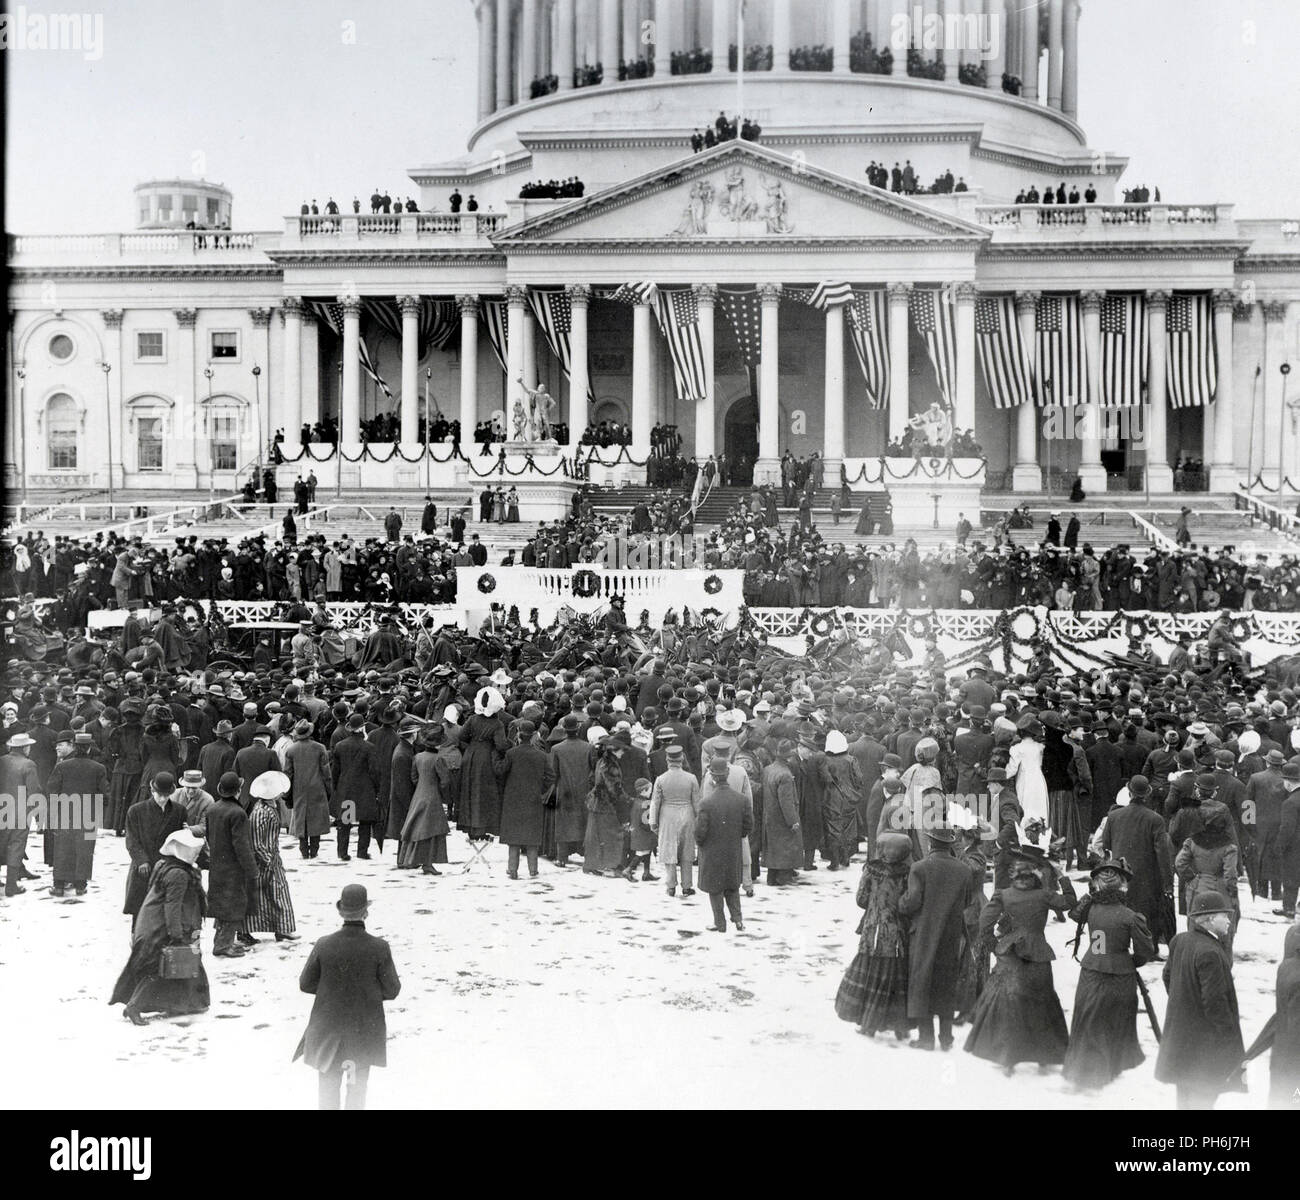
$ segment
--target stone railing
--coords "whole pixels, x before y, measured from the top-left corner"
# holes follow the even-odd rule
[[[1178,234],[1190,227],[1199,232],[1208,227],[1227,233],[1234,233],[1231,204],[1192,205],[1159,203],[1137,204],[1081,204],[1064,204],[977,205],[975,211],[978,223],[1000,231],[1034,232],[1067,229],[1111,232],[1121,228],[1134,228],[1146,233],[1158,230]]]
[[[1238,484],[1234,497],[1234,507],[1239,511],[1245,511],[1249,513],[1253,521],[1258,520],[1268,527],[1300,542],[1300,517],[1285,511],[1252,495],[1243,484]]]
[[[165,230],[75,235],[8,235],[8,258],[21,264],[24,259],[40,261],[71,259],[90,261],[122,259],[138,259],[223,257],[236,254],[252,255],[278,245],[282,236],[274,232],[246,232],[215,230]]]
[[[483,212],[457,213],[346,214],[324,216],[306,216],[294,215],[286,217],[283,244],[290,245],[303,241],[332,240],[344,241],[386,239],[417,242],[427,239],[458,238],[464,240],[481,240],[494,233],[506,223],[506,214]]]

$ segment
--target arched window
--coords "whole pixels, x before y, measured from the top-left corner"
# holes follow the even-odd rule
[[[48,465],[50,469],[76,469],[78,464],[78,437],[79,417],[75,403],[71,397],[63,392],[51,397],[46,406],[46,429],[48,452]]]

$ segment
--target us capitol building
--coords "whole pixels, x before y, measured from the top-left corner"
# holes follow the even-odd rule
[[[633,433],[621,470],[634,472],[659,424],[677,426],[685,454],[722,454],[772,479],[784,452],[822,455],[828,481],[876,463],[912,419],[937,405],[957,430],[971,430],[986,459],[985,488],[1036,493],[1045,478],[1078,474],[1090,493],[1136,486],[1144,468],[1153,494],[1174,488],[1174,466],[1192,459],[1205,465],[1201,484],[1214,492],[1254,478],[1300,480],[1300,380],[1289,391],[1282,364],[1297,360],[1300,309],[1300,225],[1295,220],[1239,220],[1212,196],[1159,196],[1152,183],[1126,177],[1127,159],[1090,145],[1078,120],[1079,22],[1076,0],[749,0],[740,50],[735,0],[477,0],[478,121],[460,158],[408,170],[419,211],[372,213],[368,196],[337,195],[340,213],[293,214],[275,231],[221,230],[233,211],[225,189],[203,181],[155,180],[138,188],[135,230],[49,237],[11,234],[4,481],[33,487],[236,490],[278,429],[289,478],[311,465],[323,482],[384,490],[466,482],[449,444],[434,444],[431,465],[418,432],[424,414],[460,420],[466,454],[477,454],[470,431],[495,414],[512,442],[521,390],[541,385],[556,400],[570,455],[588,422],[617,421]],[[390,410],[399,416],[398,445],[362,443],[361,422]],[[1092,412],[1065,441],[1047,437],[1047,405]],[[529,181],[578,179],[583,194],[559,199],[520,199]],[[339,455],[327,444],[300,445],[302,428],[332,417],[339,430]],[[759,127],[757,139],[708,137],[721,112]],[[1142,443],[1112,417],[1142,414]],[[1031,188],[1066,203],[1013,203]],[[1123,189],[1146,184],[1145,203],[1123,203]],[[896,164],[916,186],[893,187]]]

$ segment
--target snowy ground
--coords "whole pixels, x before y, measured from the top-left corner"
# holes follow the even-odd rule
[[[133,1026],[105,1001],[129,952],[128,921],[120,912],[125,868],[124,842],[108,836],[97,845],[94,882],[84,900],[55,900],[45,872],[24,896],[0,902],[0,1012],[31,1035],[8,1041],[2,1073],[23,1085],[4,1089],[4,1106],[134,1108],[183,1103],[215,1108],[315,1106],[315,1073],[290,1060],[311,1008],[296,981],[313,939],[338,927],[334,904],[344,883],[363,882],[374,901],[368,928],[390,941],[404,988],[388,1007],[389,1068],[371,1074],[370,1107],[698,1106],[722,1086],[730,1106],[926,1108],[956,1106],[1170,1108],[1174,1090],[1153,1080],[1155,1044],[1144,1015],[1139,1032],[1148,1061],[1096,1095],[1070,1093],[1059,1073],[1022,1065],[1012,1079],[961,1051],[927,1054],[897,1045],[891,1035],[868,1041],[834,1015],[833,997],[855,947],[857,871],[811,873],[808,885],[778,891],[759,883],[745,907],[746,932],[710,933],[707,896],[668,898],[661,884],[600,879],[543,863],[538,881],[506,879],[503,847],[489,847],[486,866],[462,873],[468,845],[453,834],[450,864],[439,879],[393,869],[394,846],[372,862],[337,863],[327,840],[317,861],[303,862],[286,837],[283,848],[302,941],[264,942],[243,959],[212,959],[210,922],[203,940],[214,1005],[206,1015]],[[1286,926],[1270,904],[1249,899],[1237,942],[1236,980],[1248,1045],[1272,1010],[1275,969]],[[1050,923],[1056,987],[1069,1017],[1078,970],[1065,945],[1074,925]],[[1263,1107],[1267,1090],[1266,1057],[1250,1068],[1251,1095],[1225,1095],[1220,1108]],[[1157,963],[1143,970],[1161,1016],[1165,1000]],[[30,861],[40,860],[38,838],[32,837]]]

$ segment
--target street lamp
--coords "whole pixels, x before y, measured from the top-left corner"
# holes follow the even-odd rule
[[[431,488],[431,449],[430,445],[431,439],[431,429],[429,407],[429,390],[432,372],[431,367],[426,367],[425,372],[424,405],[424,435],[426,471],[426,493]]]
[[[113,479],[112,418],[109,379],[112,367],[110,363],[103,361],[100,365],[104,374],[105,386],[105,402],[106,422],[108,486],[110,513],[109,518],[111,524],[114,516],[114,486]]]
[[[216,465],[213,450],[213,443],[211,423],[214,419],[212,405],[212,380],[214,376],[214,370],[209,366],[204,369],[203,374],[208,383],[208,409],[206,418],[208,433],[209,483],[209,505],[214,502],[214,485]]]
[[[28,499],[25,441],[26,428],[25,405],[25,379],[26,373],[24,367],[19,367],[15,369],[18,382],[19,420],[17,441],[20,457],[19,469],[20,473],[21,505],[25,506]],[[21,508],[18,522],[22,521]]]
[[[262,464],[263,433],[262,428],[260,401],[260,378],[261,370],[260,366],[255,364],[252,369],[255,385],[255,399],[257,430],[257,449],[256,462],[257,480],[260,485],[263,479]]]
[[[1284,448],[1285,444],[1286,418],[1288,410],[1286,396],[1286,388],[1291,366],[1289,362],[1283,362],[1279,367],[1279,371],[1282,376],[1282,393],[1279,414],[1279,473],[1278,482],[1279,500],[1284,481],[1287,477]]]

